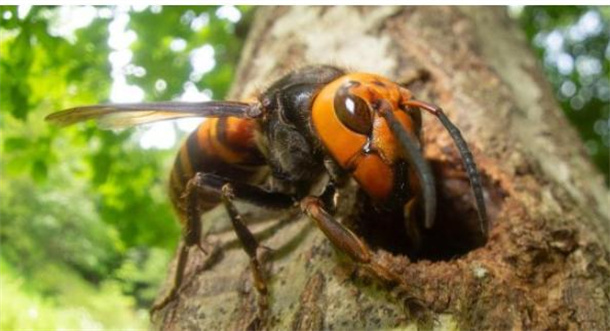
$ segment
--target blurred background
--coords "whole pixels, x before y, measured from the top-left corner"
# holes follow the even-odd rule
[[[92,122],[61,129],[47,125],[42,119],[52,111],[83,104],[170,100],[199,101],[223,99],[230,85],[255,8],[230,6],[210,7],[169,6],[64,7],[0,6],[0,289],[0,329],[147,329],[149,309],[167,272],[168,265],[177,245],[180,231],[165,194],[166,180],[178,145],[183,137],[197,126],[198,120],[181,120],[116,132],[98,130]],[[542,64],[566,115],[579,132],[592,160],[608,178],[610,137],[609,129],[610,73],[610,7],[514,7],[505,10],[522,28]]]

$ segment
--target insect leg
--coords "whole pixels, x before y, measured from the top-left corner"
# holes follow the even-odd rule
[[[259,318],[262,319],[268,308],[268,291],[266,281],[265,273],[261,259],[264,248],[260,245],[252,233],[247,227],[243,221],[241,216],[233,203],[234,198],[271,209],[283,209],[291,207],[294,203],[291,197],[282,193],[270,192],[256,186],[234,181],[217,175],[198,173],[194,178],[194,185],[203,190],[217,192],[220,196],[221,200],[227,211],[236,234],[246,252],[250,258],[250,262],[253,278],[254,285],[259,294]]]
[[[189,247],[184,242],[180,242],[178,259],[176,269],[174,273],[174,280],[172,286],[169,293],[159,302],[154,304],[150,310],[150,316],[154,315],[157,311],[162,309],[173,300],[177,299],[178,291],[182,283],[183,276],[189,251]]]
[[[338,221],[326,211],[320,198],[313,196],[308,196],[301,200],[301,209],[309,218],[315,222],[318,227],[322,231],[335,247],[342,251],[354,260],[377,276],[386,281],[401,285],[404,289],[407,287],[403,279],[397,274],[391,270],[375,257],[374,253],[369,248],[358,236]]]
[[[231,200],[234,198],[272,209],[282,209],[291,207],[294,203],[291,197],[280,193],[269,192],[255,186],[230,180],[220,176],[198,172],[188,182],[183,196],[187,205],[187,215],[183,235],[184,241],[181,245],[173,286],[168,295],[159,303],[154,305],[151,310],[151,314],[161,309],[176,298],[183,280],[183,276],[190,246],[196,245],[205,252],[205,250],[201,245],[201,193],[204,192],[217,194],[229,213],[234,228],[248,255],[252,258],[252,252],[256,255],[259,248],[258,242],[243,223]],[[266,293],[266,285],[264,284],[260,264],[257,260],[253,266],[254,282],[260,293]],[[266,301],[266,294],[259,297]],[[209,254],[214,255],[215,250]],[[262,291],[258,289],[265,287]]]
[[[201,215],[202,213],[200,203],[200,192],[199,177],[203,174],[199,173],[192,178],[187,183],[183,197],[186,203],[186,219],[183,230],[182,236],[182,240],[179,247],[179,253],[172,287],[167,295],[158,303],[154,304],[150,311],[150,315],[163,308],[169,303],[177,298],[179,290],[182,284],[185,270],[189,253],[191,247],[196,245],[200,250],[211,257],[218,251],[215,246],[210,253],[201,245]]]
[[[316,224],[333,244],[348,255],[357,262],[366,263],[370,262],[371,258],[371,253],[366,244],[351,231],[343,225],[337,221],[324,209],[323,204],[320,198],[312,196],[308,196],[301,200],[301,209],[309,218],[313,220]]]
[[[325,209],[320,198],[312,196],[308,196],[301,200],[301,210],[313,220],[335,247],[339,249],[348,255],[361,266],[383,281],[393,285],[397,285],[400,291],[408,291],[402,299],[408,310],[414,307],[424,308],[424,312],[428,310],[424,303],[408,294],[413,286],[409,286],[402,275],[393,270],[383,258],[379,258],[359,237],[332,217]]]
[[[252,233],[247,227],[243,221],[233,202],[235,195],[232,184],[228,183],[222,186],[222,201],[229,216],[235,232],[245,251],[250,258],[250,263],[254,285],[259,294],[259,299],[258,303],[259,307],[260,319],[265,314],[268,308],[268,290],[266,282],[265,272],[262,264],[260,260],[261,252],[261,248],[258,242]]]
[[[266,190],[257,186],[235,181],[227,178],[212,174],[207,174],[199,173],[195,176],[197,179],[197,185],[203,189],[217,192],[221,197],[223,193],[223,187],[227,184],[231,184],[231,189],[235,198],[235,199],[253,204],[259,206],[271,209],[284,209],[292,207],[295,203],[292,197],[285,194],[269,191]]]

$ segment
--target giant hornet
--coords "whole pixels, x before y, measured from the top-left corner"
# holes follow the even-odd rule
[[[257,253],[261,246],[243,221],[233,202],[237,199],[268,208],[290,208],[297,205],[322,231],[337,249],[341,250],[357,262],[387,276],[390,272],[373,259],[373,254],[366,242],[332,216],[335,188],[341,188],[352,178],[380,213],[384,210],[398,211],[401,219],[395,226],[401,227],[416,241],[413,229],[422,224],[429,229],[435,221],[436,195],[432,172],[421,151],[420,133],[422,124],[420,110],[424,110],[437,117],[453,139],[463,160],[474,194],[482,233],[486,234],[488,224],[481,183],[474,160],[460,132],[437,106],[413,99],[410,91],[398,84],[377,75],[365,73],[350,73],[332,66],[309,66],[290,73],[278,80],[251,102],[216,101],[197,103],[169,102],[98,105],[73,108],[49,115],[46,120],[63,126],[94,118],[104,128],[120,128],[163,120],[188,117],[205,117],[209,118],[187,137],[175,159],[169,182],[169,195],[183,227],[183,236],[172,288],[169,293],[153,310],[161,308],[177,297],[190,248],[196,245],[203,250],[201,234],[201,214],[222,203],[226,209],[235,232],[250,260],[254,283],[261,299],[268,295],[264,272]],[[321,194],[312,193],[314,186],[319,186],[322,178],[326,178],[325,188]],[[259,300],[260,309],[264,309],[266,300]],[[414,218],[416,209],[423,218]]]

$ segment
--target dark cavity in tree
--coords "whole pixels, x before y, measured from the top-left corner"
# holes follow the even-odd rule
[[[424,259],[434,261],[449,260],[463,255],[486,244],[486,240],[480,230],[474,199],[467,176],[462,170],[455,170],[455,165],[432,160],[431,166],[435,176],[437,192],[437,207],[435,225],[430,229],[424,229],[423,224],[423,214],[419,210],[413,217],[420,232],[419,245],[415,244],[418,240],[407,233],[402,210],[394,210],[382,212],[375,208],[366,195],[360,191],[357,197],[357,206],[354,213],[348,217],[347,222],[351,228],[369,244],[373,249],[383,249],[392,253],[406,255],[413,261]],[[504,194],[499,188],[491,184],[489,179],[481,173],[490,218],[492,222],[495,212],[500,209]]]

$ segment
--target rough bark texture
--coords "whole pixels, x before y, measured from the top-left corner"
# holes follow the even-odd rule
[[[416,261],[378,249],[376,255],[403,276],[408,289],[382,283],[335,250],[315,226],[296,211],[259,217],[255,210],[248,213],[255,222],[250,226],[265,245],[273,250],[269,260],[271,301],[270,314],[260,325],[265,329],[367,329],[424,326],[445,329],[548,329],[595,330],[610,329],[610,230],[609,195],[600,174],[590,164],[580,140],[561,113],[541,69],[517,26],[506,16],[504,8],[380,7],[284,7],[259,9],[242,58],[232,96],[238,98],[255,93],[288,70],[307,64],[325,63],[381,74],[401,83],[424,71],[424,79],[409,85],[417,98],[441,105],[468,140],[483,177],[492,226],[488,242],[477,248],[468,229],[474,217],[468,183],[464,178],[460,160],[445,130],[429,115],[424,122],[426,157],[434,164],[439,190],[439,245],[445,250]],[[180,298],[152,318],[158,328],[174,330],[244,329],[256,314],[256,291],[252,289],[247,257],[236,241],[223,210],[218,209],[203,217],[209,241],[221,244],[223,253],[213,262],[197,252],[192,253]],[[349,191],[341,201],[343,211],[352,208]],[[454,249],[470,239],[467,249]]]

